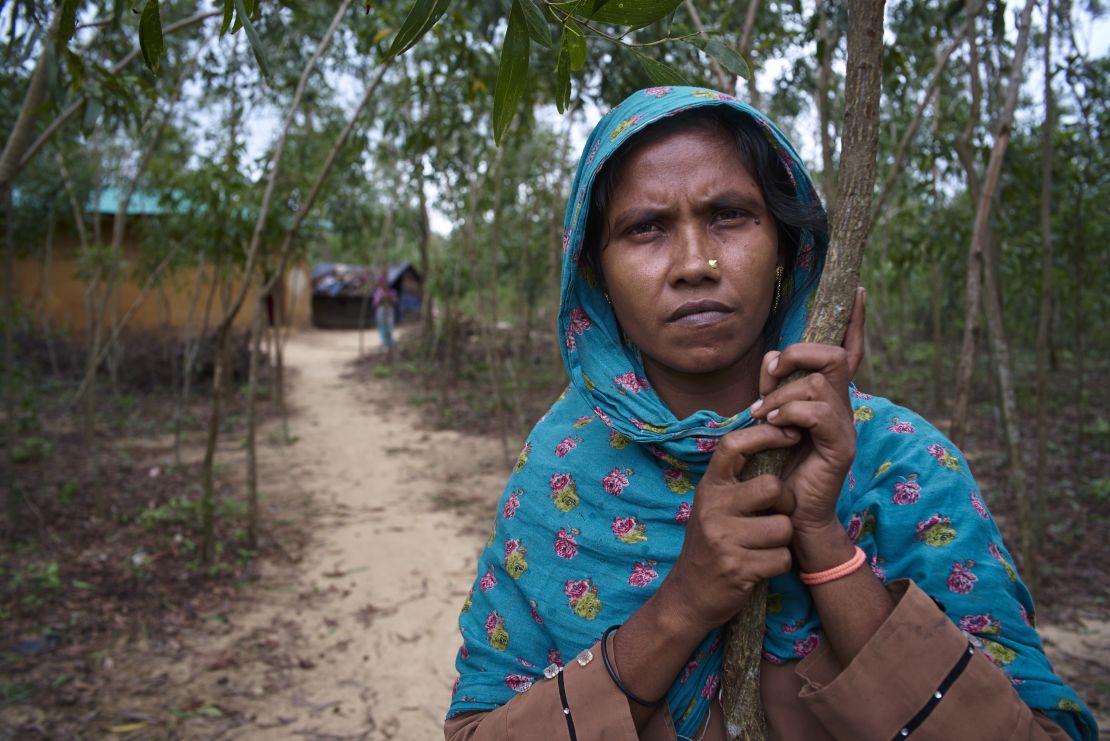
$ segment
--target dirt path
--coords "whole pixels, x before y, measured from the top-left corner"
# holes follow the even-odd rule
[[[255,739],[289,738],[442,739],[442,721],[454,679],[453,663],[458,644],[456,621],[484,534],[474,518],[490,516],[507,474],[497,443],[481,438],[417,430],[416,410],[389,398],[388,385],[344,379],[349,362],[357,355],[357,333],[303,332],[290,338],[286,358],[297,379],[291,386],[293,446],[267,446],[260,463],[262,491],[270,495],[275,512],[283,499],[310,497],[314,509],[312,543],[298,573],[266,573],[241,606],[199,634],[182,638],[175,665],[154,676],[162,681],[157,697],[164,710],[195,708],[170,732],[173,737]]]
[[[290,385],[294,445],[264,445],[260,468],[269,517],[308,516],[313,525],[310,548],[299,568],[270,566],[231,611],[211,617],[202,628],[155,646],[131,646],[104,678],[114,687],[111,715],[144,726],[127,738],[316,739],[439,739],[454,673],[453,662],[458,643],[455,620],[507,471],[498,442],[486,438],[420,430],[416,409],[391,397],[389,383],[364,383],[344,376],[357,352],[357,333],[307,332],[292,336],[286,355],[295,379]],[[1080,686],[1098,687],[1107,680],[1109,635],[1103,622],[1079,629],[1046,628],[1049,652],[1059,671]],[[241,465],[242,453],[229,439],[226,466]],[[273,441],[276,425],[259,437]]]

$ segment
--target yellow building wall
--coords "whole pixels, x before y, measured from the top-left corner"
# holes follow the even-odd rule
[[[87,318],[84,303],[87,282],[78,276],[78,261],[71,257],[54,257],[46,271],[45,297],[43,291],[44,264],[41,260],[17,260],[14,273],[16,296],[25,309],[33,310],[38,317],[44,309],[51,328],[80,336],[86,331]],[[181,329],[187,321],[197,273],[194,268],[163,274],[160,288],[154,285],[137,307],[127,326],[127,330]],[[287,270],[283,286],[284,314],[287,324],[295,328],[311,327],[310,289],[307,269],[302,265],[294,265]],[[117,281],[114,299],[117,315],[121,319],[138,299],[142,289],[142,284],[125,275]],[[213,286],[214,272],[210,265],[203,272],[200,294],[194,316],[194,326],[199,328],[203,320],[204,305]],[[253,318],[256,292],[252,286],[235,323],[238,328],[249,327]],[[209,327],[222,317],[225,291],[220,284],[213,299]],[[241,280],[232,280],[232,298],[241,289]]]

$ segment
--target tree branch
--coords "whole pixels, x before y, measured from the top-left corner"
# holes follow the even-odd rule
[[[877,150],[883,39],[884,0],[851,0],[848,5],[849,16],[847,74],[845,84],[845,121],[842,144],[840,204],[833,213],[830,244],[825,266],[802,341],[840,345],[843,338],[859,278],[874,185],[875,163]],[[767,590],[766,581],[757,588],[742,611],[730,622],[724,665],[723,696],[726,728],[730,738],[748,741],[767,737],[759,685]],[[746,479],[765,473],[781,474],[788,452],[777,450],[755,456],[741,474]]]

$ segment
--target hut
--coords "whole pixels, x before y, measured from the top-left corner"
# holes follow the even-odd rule
[[[366,266],[327,262],[316,263],[312,270],[312,287],[311,310],[313,326],[322,329],[354,329],[374,326],[374,313],[370,298],[377,284],[377,272]],[[410,262],[390,266],[386,272],[388,284],[398,293],[397,322],[419,320],[423,299],[423,279]]]
[[[40,253],[17,259],[14,272],[15,293],[18,300],[41,314],[50,327],[74,336],[81,336],[88,330],[84,296],[87,285],[77,230],[71,221],[59,220],[53,235],[51,255],[47,262]],[[114,316],[130,315],[128,330],[151,331],[180,328],[188,321],[196,290],[204,296],[223,290],[224,280],[211,265],[203,265],[199,281],[193,266],[187,263],[187,268],[164,272],[151,291],[144,291],[145,279],[128,270],[123,271],[116,282],[109,308]],[[137,191],[129,199],[121,251],[125,265],[137,260],[142,240],[156,240],[158,248],[167,254],[173,244],[162,237],[163,221],[172,211],[159,193]],[[275,291],[281,299],[281,317],[286,325],[296,328],[308,327],[309,321],[307,267],[297,262],[290,266]],[[86,219],[99,220],[102,234],[112,234],[120,192],[116,187],[105,187],[85,207]],[[240,330],[249,327],[254,311],[240,311],[235,324]],[[228,286],[232,292],[240,290],[242,278],[234,277]],[[250,286],[245,307],[253,306],[255,287]]]

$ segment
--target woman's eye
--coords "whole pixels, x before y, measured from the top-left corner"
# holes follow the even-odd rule
[[[714,214],[714,221],[722,222],[720,221],[728,222],[740,220],[745,218],[747,214],[743,211],[739,209],[724,209]]]
[[[657,230],[657,226],[653,223],[642,223],[634,226],[629,229],[628,233],[634,236],[648,234]]]

